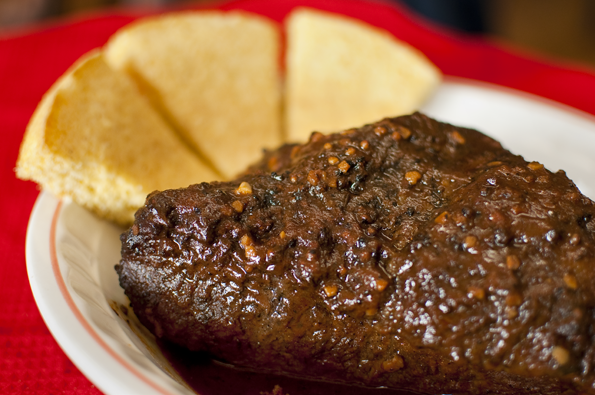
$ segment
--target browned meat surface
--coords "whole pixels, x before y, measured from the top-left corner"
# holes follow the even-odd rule
[[[141,321],[156,334],[194,350],[204,350],[224,361],[261,370],[365,385],[412,389],[433,393],[514,394],[568,394],[594,393],[595,333],[595,208],[592,201],[582,195],[563,172],[553,173],[503,149],[498,142],[476,131],[450,126],[416,113],[328,136],[314,134],[307,145],[281,148],[237,181],[195,185],[188,188],[150,194],[144,207],[137,212],[135,224],[122,236],[122,259],[117,268],[122,285]]]

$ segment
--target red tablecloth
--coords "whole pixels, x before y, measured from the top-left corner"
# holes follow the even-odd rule
[[[67,358],[53,339],[39,314],[29,287],[25,265],[25,235],[30,211],[38,193],[37,185],[15,179],[13,170],[25,127],[41,96],[60,75],[81,55],[91,49],[103,45],[115,30],[135,19],[141,12],[114,12],[55,23],[42,27],[34,27],[28,33],[0,40],[0,211],[1,215],[0,240],[0,394],[96,394],[100,393],[77,369]],[[223,9],[242,9],[265,15],[280,22],[293,7],[300,5],[311,6],[356,17],[391,32],[397,37],[420,49],[447,75],[460,76],[499,84],[543,96],[595,114],[595,71],[556,65],[524,57],[484,40],[460,35],[429,25],[390,3],[374,3],[355,0],[243,0],[219,6]]]

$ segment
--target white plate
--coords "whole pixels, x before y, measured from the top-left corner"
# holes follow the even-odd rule
[[[27,265],[31,287],[40,312],[53,335],[66,353],[82,372],[100,389],[107,394],[119,395],[130,394],[192,394],[161,355],[151,338],[132,319],[130,324],[119,306],[126,305],[127,300],[118,284],[117,276],[113,268],[119,259],[121,229],[96,217],[73,203],[59,200],[43,191],[35,204],[29,223],[26,247]],[[437,119],[462,126],[473,127],[501,141],[504,146],[528,159],[543,162],[552,172],[563,168],[587,196],[595,197],[595,117],[563,105],[513,90],[467,80],[450,78],[444,83],[433,98],[422,110]]]

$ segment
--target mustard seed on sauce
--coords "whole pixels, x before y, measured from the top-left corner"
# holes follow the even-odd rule
[[[327,143],[324,144],[323,148],[327,150],[331,149],[332,148],[332,144],[327,142]]]
[[[402,357],[398,355],[395,355],[392,359],[385,361],[382,362],[382,369],[386,372],[392,372],[397,371],[403,368],[404,366],[404,361]]]
[[[458,131],[455,131],[451,133],[451,138],[457,143],[461,145],[465,144],[466,140],[465,139]]]
[[[252,191],[252,186],[247,182],[242,182],[236,190],[235,193],[239,195],[247,195],[252,194],[253,190]]]
[[[507,306],[518,306],[522,304],[522,298],[520,294],[515,291],[511,291],[506,298],[505,302]]]
[[[421,179],[422,175],[417,171],[407,171],[405,175],[405,179],[408,181],[409,185],[415,185]]]
[[[376,288],[378,291],[382,291],[387,287],[389,283],[387,280],[382,279],[378,279],[374,282],[376,283]]]
[[[474,247],[477,243],[477,238],[471,234],[464,239],[464,247],[466,248],[470,248]]]
[[[508,269],[512,270],[516,270],[520,267],[521,263],[519,258],[517,256],[513,255],[508,255],[506,259],[506,264]]]
[[[565,274],[563,278],[564,282],[569,289],[576,290],[578,287],[578,285],[576,277],[573,275],[568,273],[566,274]]]
[[[319,178],[317,172],[314,170],[310,170],[307,178],[309,183],[313,186],[314,186],[318,185],[319,181]]]
[[[345,161],[341,161],[343,162],[339,163],[338,167],[341,171],[343,173],[347,173],[349,170],[351,166]]]
[[[362,140],[360,143],[360,148],[363,150],[367,150],[369,147],[369,142],[366,140]]]
[[[252,245],[253,242],[250,236],[246,234],[242,236],[240,240],[240,244],[244,247],[251,245]]]
[[[374,128],[374,133],[379,136],[380,136],[384,135],[387,131],[386,127],[382,126],[378,126]]]
[[[345,152],[345,154],[349,156],[355,154],[356,152],[356,151],[353,147],[349,147]]]
[[[334,296],[336,295],[338,291],[338,287],[335,285],[325,285],[323,288],[325,293],[329,298]]]
[[[411,130],[403,126],[399,126],[398,131],[404,140],[409,139],[412,133]]]
[[[533,161],[535,162],[531,162],[526,166],[530,169],[534,171],[541,169],[545,166],[544,165],[538,162],[537,162]]]
[[[236,200],[231,203],[233,204],[231,204],[234,210],[239,213],[242,213],[244,209],[244,207],[243,203],[238,200]]]
[[[448,212],[444,211],[439,216],[435,218],[434,222],[440,224],[446,224],[446,223],[448,220],[449,216]]]
[[[253,242],[251,237],[247,235],[243,235],[239,243],[243,246],[246,257],[250,259],[256,257],[257,255],[255,247],[253,246]]]
[[[476,287],[471,285],[468,289],[468,296],[479,300],[483,300],[485,297],[485,290],[482,288]]]
[[[337,186],[337,178],[333,176],[329,176],[331,177],[327,177],[327,183],[328,187],[332,188],[336,188]]]
[[[568,351],[564,348],[560,346],[557,346],[553,347],[551,355],[556,361],[559,365],[564,365],[568,363],[570,359],[570,355]]]
[[[336,157],[332,156],[328,158],[328,163],[332,165],[334,165],[338,163],[339,163],[339,159]]]

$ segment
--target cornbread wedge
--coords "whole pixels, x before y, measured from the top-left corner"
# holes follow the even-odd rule
[[[111,38],[105,49],[108,63],[115,68],[127,72],[147,95],[154,106],[198,153],[217,169],[224,178],[231,178],[259,158],[263,147],[273,148],[281,143],[280,81],[278,60],[279,46],[278,28],[264,18],[239,12],[206,11],[178,13],[145,19],[124,27]]]
[[[385,117],[407,114],[417,109],[431,92],[436,88],[442,78],[439,70],[420,52],[384,31],[350,18],[305,8],[294,11],[288,18],[287,29],[288,44],[285,106],[286,112],[285,125],[288,141],[305,142],[312,131],[331,131],[364,124]]]
[[[215,174],[185,146],[140,93],[131,79],[124,74],[111,69],[97,50],[84,56],[52,86],[41,101],[28,126],[21,148],[16,171],[19,178],[32,180],[58,196],[69,196],[77,203],[102,217],[123,225],[133,222],[134,212],[142,206],[148,193],[157,190],[180,187],[203,181],[210,181],[216,178]]]

